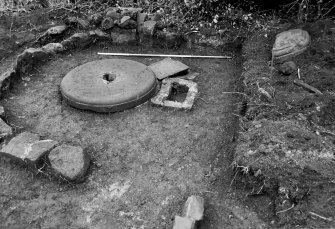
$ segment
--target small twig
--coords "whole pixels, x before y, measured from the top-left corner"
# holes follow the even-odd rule
[[[323,93],[321,91],[314,87],[306,83],[301,80],[294,80],[294,84],[295,84],[304,88],[307,90],[312,92],[318,95],[322,95]]]
[[[330,222],[334,221],[333,220],[333,218],[331,217],[325,217],[317,214],[313,212],[309,212],[310,214],[317,217],[327,221]]]
[[[300,78],[301,80],[300,69],[299,67],[297,71],[298,76],[299,80]]]
[[[294,208],[295,204],[291,204],[293,205],[289,208],[281,211],[276,212],[276,216],[277,215],[281,213],[283,213],[290,210]]]

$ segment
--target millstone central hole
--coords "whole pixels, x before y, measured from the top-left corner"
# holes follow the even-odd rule
[[[168,100],[172,101],[181,102],[181,103],[184,102],[188,92],[189,88],[187,86],[178,84],[177,83],[173,83],[172,85],[172,89],[170,94],[168,98]]]
[[[109,83],[113,82],[116,78],[116,75],[111,73],[104,73],[102,78],[105,80]]]

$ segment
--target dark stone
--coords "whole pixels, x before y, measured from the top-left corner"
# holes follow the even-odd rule
[[[87,46],[92,43],[93,39],[91,37],[88,33],[76,33],[67,39],[61,42],[65,50],[68,50],[76,48],[83,48]]]
[[[98,29],[97,30],[91,31],[89,33],[92,38],[96,41],[106,41],[111,42],[112,40],[110,35]]]
[[[281,65],[279,69],[279,72],[283,74],[284,75],[289,75],[297,71],[297,67],[295,63],[293,61],[289,61],[287,62],[286,62],[282,64]]]
[[[123,29],[136,29],[137,27],[137,22],[133,20],[128,16],[124,16],[121,20],[118,26]]]
[[[17,74],[23,74],[29,72],[36,63],[39,63],[47,60],[48,58],[48,54],[40,48],[28,48],[30,49],[26,49],[22,54],[18,55],[16,63],[16,67],[15,69]]]
[[[112,11],[108,11],[106,15],[106,18],[109,18],[115,21],[115,20],[119,20],[123,17],[122,16],[120,13]]]
[[[115,24],[114,19],[108,17],[104,19],[103,20],[101,24],[102,31],[103,30],[108,30],[114,27]]]
[[[155,21],[145,21],[143,24],[143,32],[145,36],[153,37],[155,34],[157,30],[157,22]]]
[[[52,150],[48,156],[52,168],[56,174],[70,181],[82,181],[85,175],[90,163],[90,158],[88,154],[80,147],[63,144],[59,146]]]
[[[136,41],[135,36],[135,31],[131,30],[125,30],[127,31],[117,32],[112,32],[111,34],[111,38],[113,42],[113,43],[118,44],[124,44],[134,42]]]
[[[10,142],[1,149],[0,155],[8,157],[12,159],[20,162],[24,162],[34,167],[42,157],[57,145],[57,142],[52,140],[38,140],[41,138],[36,134],[28,132],[23,132],[10,140]]]

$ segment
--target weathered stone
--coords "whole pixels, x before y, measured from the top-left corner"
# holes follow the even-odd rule
[[[102,21],[101,26],[102,30],[108,30],[114,27],[115,26],[115,22],[114,22],[115,20],[111,18],[108,17],[102,20],[104,21]]]
[[[121,20],[118,26],[123,29],[135,29],[137,28],[137,24],[136,21],[135,21],[129,18],[131,17],[127,16],[124,16]]]
[[[97,30],[91,31],[89,33],[91,37],[94,37],[92,38],[96,41],[106,41],[111,42],[112,40],[110,35],[98,29]]]
[[[52,140],[38,140],[41,138],[36,134],[28,132],[23,132],[10,140],[10,142],[1,149],[0,155],[3,155],[15,160],[25,162],[33,166],[47,153],[56,146],[57,142]]]
[[[73,181],[81,181],[85,175],[86,172],[89,166],[90,161],[89,157],[81,147],[73,146],[64,144],[59,146],[52,150],[48,156],[51,166],[55,172],[63,177],[68,180]]]
[[[13,69],[9,69],[11,70],[8,70],[0,76],[0,89],[2,91],[0,92],[5,91],[9,88],[11,80],[16,76],[16,71]]]
[[[203,219],[204,211],[204,200],[202,197],[193,195],[189,197],[186,202],[183,209],[183,216],[190,218],[196,221],[202,220]]]
[[[22,74],[27,72],[30,71],[35,63],[39,63],[47,60],[48,56],[48,55],[45,51],[40,48],[28,48],[30,49],[26,49],[22,54],[18,55],[16,63],[16,67],[15,69],[18,74]]]
[[[61,42],[61,43],[66,50],[77,48],[83,48],[87,46],[92,43],[93,40],[88,33],[76,33],[67,39]]]
[[[42,49],[44,51],[48,54],[52,54],[59,53],[65,50],[64,49],[64,48],[62,44],[60,43],[50,43],[48,44],[43,46]]]
[[[310,36],[307,31],[299,29],[295,29],[291,30],[285,31],[277,35],[276,38],[272,51],[272,53],[274,61],[278,62],[282,62],[287,60],[290,58],[298,55],[305,51],[309,45],[311,40]]]
[[[157,22],[155,21],[145,21],[143,24],[143,31],[145,36],[150,36],[150,37],[154,36],[157,30]]]
[[[279,69],[280,73],[282,73],[284,75],[289,75],[297,71],[297,66],[293,61],[290,61],[286,62],[282,64],[281,65]]]
[[[195,221],[190,218],[186,217],[175,216],[174,225],[173,224],[173,229],[194,229],[195,227]]]
[[[128,30],[125,32],[120,33],[116,32],[113,32],[112,31],[111,36],[113,43],[117,44],[121,44],[130,43],[135,41],[135,31],[129,31],[129,33]]]
[[[6,138],[12,135],[13,134],[12,129],[9,125],[7,125],[1,118],[0,121],[0,139]]]
[[[55,35],[59,35],[64,33],[66,31],[67,27],[64,25],[58,25],[60,26],[55,26],[48,29],[46,33],[46,34],[51,36]]]
[[[155,74],[157,79],[161,80],[170,76],[173,76],[179,73],[187,72],[189,68],[190,67],[186,65],[179,61],[174,60],[170,58],[166,58],[162,60],[154,63],[149,66],[149,67]]]

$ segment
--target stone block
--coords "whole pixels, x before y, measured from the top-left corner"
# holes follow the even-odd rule
[[[183,209],[183,216],[186,217],[191,218],[196,221],[202,220],[204,215],[204,200],[202,197],[193,195],[189,197],[186,202]]]
[[[195,221],[193,219],[186,217],[175,216],[174,225],[173,224],[173,229],[195,229]]]
[[[93,40],[91,36],[87,33],[76,33],[67,39],[61,42],[66,51],[67,50],[78,48],[83,48],[91,44]]]
[[[157,30],[157,22],[155,21],[145,21],[143,24],[143,32],[145,36],[152,37],[154,36]]]
[[[15,70],[17,74],[24,74],[32,70],[32,68],[36,63],[40,63],[46,61],[48,58],[48,54],[41,48],[28,48],[21,54],[17,57]]]
[[[33,167],[42,157],[58,144],[56,141],[50,140],[38,140],[41,138],[36,134],[28,132],[24,132],[11,139],[1,150],[0,155],[6,156],[17,161],[25,162]]]
[[[76,182],[83,181],[85,175],[90,163],[90,159],[86,152],[80,147],[64,144],[59,146],[52,150],[48,156],[52,168],[56,174],[70,181]]]

